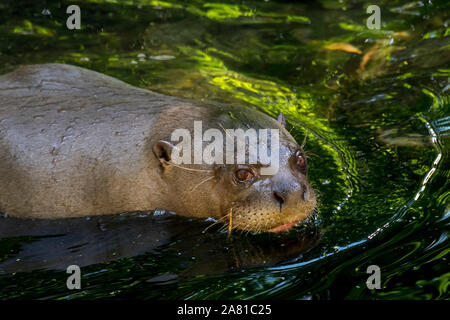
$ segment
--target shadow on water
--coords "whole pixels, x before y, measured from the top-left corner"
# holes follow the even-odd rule
[[[11,248],[0,253],[3,257],[0,262],[0,273],[8,273],[27,272],[35,270],[54,270],[65,271],[70,264],[82,267],[143,255],[172,255],[177,258],[181,274],[190,276],[210,274],[219,274],[228,271],[257,266],[266,266],[297,257],[317,245],[321,233],[317,227],[310,226],[302,232],[292,232],[280,235],[252,235],[237,231],[230,236],[219,230],[220,226],[209,228],[214,222],[189,221],[171,214],[157,214],[139,212],[99,217],[46,220],[31,220],[1,217],[0,230],[1,248]]]

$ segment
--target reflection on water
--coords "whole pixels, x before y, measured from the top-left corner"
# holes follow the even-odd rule
[[[212,222],[191,221],[188,225],[185,218],[179,218],[170,213],[158,214],[140,212],[98,217],[45,220],[28,220],[3,217],[0,229],[0,236],[16,242],[20,247],[17,252],[9,253],[0,266],[0,272],[7,273],[23,272],[41,269],[56,270],[65,270],[71,263],[82,267],[147,254],[155,254],[159,252],[175,252],[185,258],[196,260],[190,273],[197,274],[201,265],[204,273],[214,273],[251,266],[272,264],[298,256],[316,245],[320,237],[320,230],[313,225],[300,232],[277,235],[257,235],[251,236],[242,232],[225,238],[219,228],[211,229]],[[215,252],[219,252],[213,265],[211,259]],[[193,241],[184,241],[189,238]]]
[[[124,1],[92,0],[77,2],[83,11],[82,30],[75,32],[65,29],[65,9],[70,1],[44,5],[32,3],[24,7],[11,0],[1,4],[0,45],[0,72],[5,73],[24,63],[60,62],[78,65],[114,76],[132,84],[171,95],[249,105],[274,116],[281,110],[288,120],[288,128],[300,143],[307,136],[311,180],[320,197],[319,218],[314,226],[304,226],[284,236],[234,234],[231,239],[217,230],[204,230],[208,222],[184,220],[170,215],[129,214],[120,216],[64,221],[21,221],[10,218],[0,218],[0,298],[193,298],[349,298],[375,299],[448,298],[447,288],[450,280],[448,264],[449,198],[449,85],[450,38],[448,1],[409,2],[405,1],[377,1],[382,11],[382,29],[370,30],[365,27],[365,2],[324,0],[297,4],[269,1],[244,4],[240,2]],[[83,266],[82,290],[69,293],[65,287],[65,266],[71,260]],[[373,263],[381,267],[382,290],[368,290],[365,284],[367,267]]]
[[[102,266],[101,273],[119,269],[125,271],[119,266],[125,261],[132,261],[133,269],[139,269],[145,278],[142,282],[154,285],[176,282],[206,275],[220,275],[226,272],[260,266],[268,267],[286,261],[293,261],[318,244],[320,237],[320,230],[314,223],[300,230],[279,235],[269,234],[250,235],[240,231],[225,237],[224,232],[219,232],[220,227],[210,221],[191,221],[187,224],[185,218],[181,218],[169,213],[140,212],[98,217],[49,220],[26,220],[8,217],[1,217],[0,234],[2,247],[10,249],[3,252],[5,256],[0,264],[0,273],[5,277],[14,275],[15,280],[29,282],[30,271],[43,270],[65,272],[68,265],[76,265],[83,268],[84,277],[99,273],[98,265]],[[171,261],[170,268],[161,273],[161,263],[165,260]],[[56,292],[66,294],[65,282],[61,282]],[[125,273],[132,273],[129,268]]]

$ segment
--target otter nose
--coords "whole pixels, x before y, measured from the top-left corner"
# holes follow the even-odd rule
[[[279,203],[280,207],[280,210],[281,208],[285,202],[285,197],[281,192],[275,191],[273,193],[275,200]]]

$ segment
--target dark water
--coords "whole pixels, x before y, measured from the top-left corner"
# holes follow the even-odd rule
[[[82,30],[68,30],[65,25],[67,1],[7,1],[0,3],[0,72],[5,73],[22,64],[56,62],[78,65],[114,76],[137,86],[176,96],[245,104],[275,116],[281,110],[288,120],[288,127],[300,144],[307,135],[306,151],[310,154],[310,180],[320,195],[318,219],[287,234],[279,235],[257,235],[234,233],[230,239],[216,228],[205,229],[212,222],[187,220],[168,214],[135,213],[118,216],[60,221],[21,221],[11,218],[0,218],[0,299],[95,299],[99,298],[140,299],[241,299],[264,298],[295,299],[448,299],[450,279],[449,254],[449,222],[450,46],[449,1],[307,1],[300,3],[265,1],[176,2],[172,1],[75,1],[82,9]],[[65,269],[70,263],[82,266],[82,290],[67,290]],[[366,28],[366,7],[370,4],[379,4],[382,13],[380,31]],[[368,290],[366,268],[377,264],[381,270],[381,290]]]

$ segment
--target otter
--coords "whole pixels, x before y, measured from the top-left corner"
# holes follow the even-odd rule
[[[211,218],[225,223],[232,229],[272,232],[287,230],[313,214],[316,204],[315,193],[307,178],[307,162],[305,153],[284,127],[282,117],[278,121],[259,111],[245,106],[191,100],[167,96],[130,85],[108,76],[79,67],[61,64],[26,65],[0,77],[0,212],[19,218],[68,218],[153,210],[164,210],[194,218]],[[204,128],[234,128],[279,129],[279,168],[275,174],[261,175],[263,164],[175,164],[172,159],[175,146],[170,134],[181,127],[192,131],[194,121],[201,121]]]

